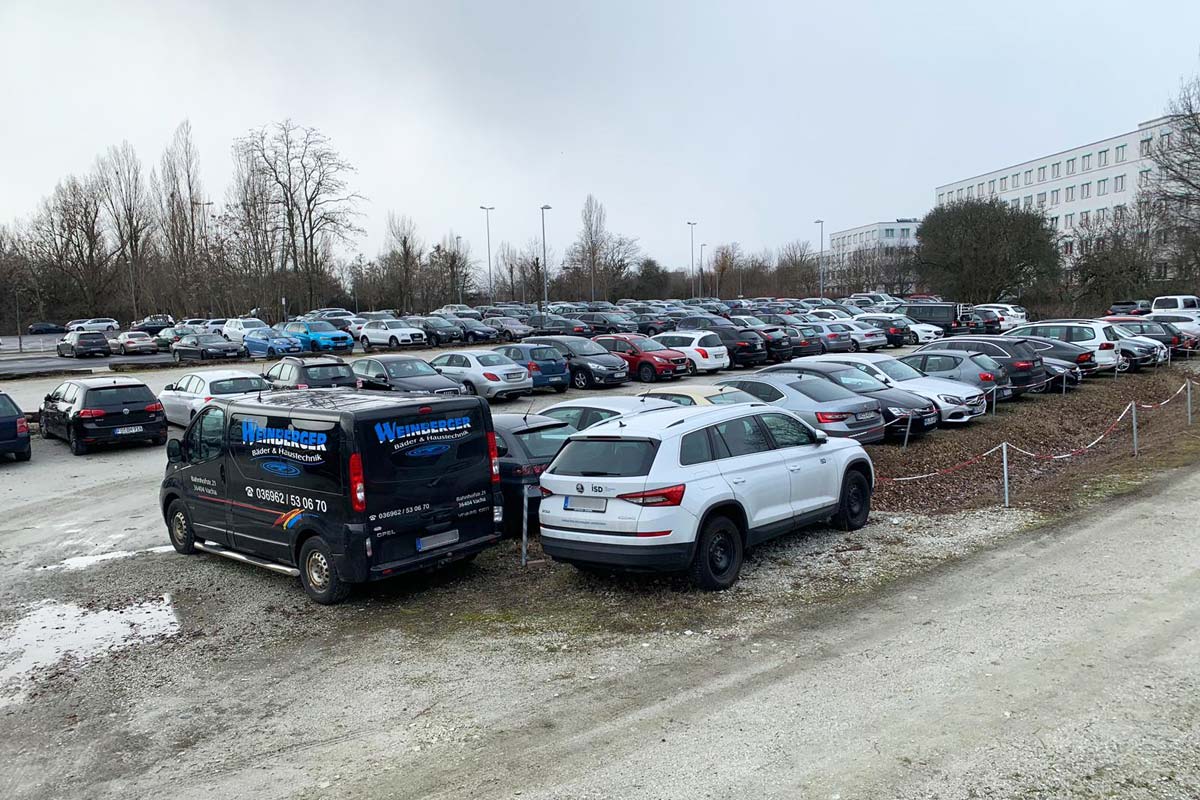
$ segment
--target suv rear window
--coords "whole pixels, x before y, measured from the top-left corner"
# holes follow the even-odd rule
[[[155,397],[149,388],[143,385],[97,388],[89,389],[86,394],[85,402],[89,405],[103,406],[110,405],[129,405],[141,403],[151,403],[155,401]]]
[[[83,342],[105,342],[106,338],[103,334],[96,332],[81,332],[78,337],[78,341]]]
[[[0,415],[5,416],[14,416],[22,414],[17,407],[9,397],[0,394]]]
[[[659,443],[646,439],[575,439],[567,442],[549,470],[552,474],[594,477],[632,477],[647,475],[654,460]]]
[[[564,423],[559,425],[545,427],[534,430],[517,433],[516,437],[526,450],[531,458],[538,459],[549,459],[556,455],[570,435],[577,432],[575,428]]]

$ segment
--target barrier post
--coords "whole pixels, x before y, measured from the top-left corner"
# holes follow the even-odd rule
[[[1062,377],[1062,394],[1064,397],[1066,393],[1067,381],[1067,373],[1064,373]]]
[[[528,566],[528,519],[529,499],[525,494],[525,486],[521,487],[522,512],[521,541],[521,563],[522,567]]]
[[[1004,498],[1004,507],[1010,507],[1010,491],[1008,461],[1008,444],[1006,441],[1001,444],[1003,480]]]
[[[1190,377],[1186,381],[1186,394],[1187,416],[1187,423],[1190,427],[1192,423],[1192,392],[1191,385],[1192,383]]]
[[[998,400],[998,386],[993,386],[991,391],[992,397],[992,404],[991,415],[994,417],[996,413],[996,408]]]
[[[911,428],[912,415],[911,410],[907,418],[905,431],[904,442],[903,440],[902,450],[906,449],[908,445]]]
[[[1134,400],[1131,404],[1132,418],[1132,432],[1133,454],[1136,458],[1138,455],[1138,432],[1137,409],[1137,402]]]

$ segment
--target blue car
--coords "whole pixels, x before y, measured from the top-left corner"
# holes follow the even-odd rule
[[[14,455],[17,461],[29,461],[31,457],[31,443],[28,424],[24,415],[14,401],[6,394],[0,392],[0,456],[10,453]]]
[[[533,344],[515,343],[493,348],[493,350],[508,357],[528,370],[533,380],[533,388],[551,388],[560,393],[565,392],[570,383],[569,369],[566,361],[556,348],[543,344]]]
[[[303,347],[298,339],[274,328],[255,328],[246,332],[243,338],[243,343],[251,357],[273,357],[277,355],[295,354],[303,352]]]
[[[298,340],[303,349],[315,353],[329,352],[348,353],[353,351],[354,339],[350,334],[339,330],[328,322],[320,321],[294,321],[286,324],[284,328],[284,333]]]

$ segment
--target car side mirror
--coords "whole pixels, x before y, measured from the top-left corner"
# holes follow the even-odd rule
[[[435,371],[439,373],[440,375],[442,372],[442,368],[440,367],[434,367]]]
[[[181,463],[183,460],[183,452],[181,440],[172,438],[168,440],[166,447],[168,463]]]
[[[175,384],[169,384],[164,387],[163,391],[174,391],[176,388]]]
[[[371,376],[373,380],[376,380],[386,382],[388,380],[385,374],[381,373],[378,373]]]
[[[815,444],[820,445],[826,443],[828,440],[828,435],[823,431],[819,430],[815,430]]]
[[[47,402],[52,402],[53,398],[51,394],[46,394],[44,397],[44,401]]]

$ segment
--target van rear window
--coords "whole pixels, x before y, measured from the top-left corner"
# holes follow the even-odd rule
[[[633,477],[646,475],[654,461],[658,443],[647,439],[577,439],[568,441],[551,466],[549,473],[559,475],[597,477]]]
[[[370,482],[397,482],[429,475],[445,473],[487,464],[488,456],[486,429],[478,405],[422,414],[409,412],[390,418],[360,422],[360,440],[366,478]]]

